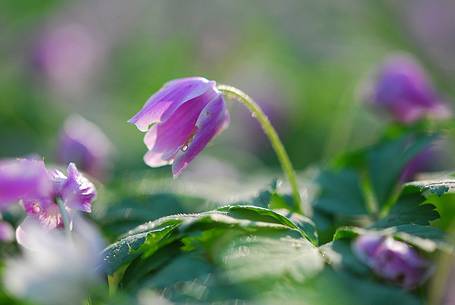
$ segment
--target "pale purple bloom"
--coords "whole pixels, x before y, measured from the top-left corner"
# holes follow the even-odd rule
[[[172,164],[173,175],[178,176],[215,136],[227,127],[229,120],[229,115],[222,95],[216,87],[216,83],[201,77],[193,77],[174,80],[167,83],[147,101],[143,107],[129,122],[135,124],[140,131],[147,132],[144,138],[144,142],[149,150],[144,157],[145,163],[152,167],[157,167]]]
[[[430,263],[424,259],[412,248],[404,242],[398,241],[391,237],[374,234],[366,234],[357,238],[353,244],[353,248],[354,252],[362,262],[369,266],[377,275],[384,279],[394,282],[407,289],[413,289],[423,282],[428,276],[431,269]]]
[[[14,239],[14,230],[12,226],[7,222],[0,220],[0,241],[7,242],[13,241]]]
[[[55,201],[57,198],[63,201],[65,207],[70,217],[74,211],[91,212],[91,205],[96,196],[96,191],[94,185],[85,177],[79,172],[74,164],[70,163],[68,167],[66,176],[58,170],[54,170],[50,175],[51,181],[53,186],[53,190],[50,196],[38,199],[34,198],[22,198],[27,216],[23,223],[18,228],[16,234],[17,240],[21,242],[25,233],[24,227],[31,219],[36,220],[49,230],[63,228],[63,220],[58,206]]]
[[[369,90],[367,99],[375,107],[388,113],[393,120],[403,123],[411,123],[425,117],[444,118],[450,116],[450,110],[443,100],[441,99],[422,68],[412,57],[403,55],[397,55],[387,58],[379,70],[376,79]]]
[[[8,208],[9,204],[14,203],[23,198],[30,198],[34,199],[46,197],[50,194],[52,187],[48,173],[42,160],[28,159],[11,159],[0,161],[0,209]]]
[[[101,39],[94,36],[94,32],[82,24],[76,23],[68,23],[59,25],[48,29],[41,35],[33,51],[33,61],[38,70],[42,73],[53,87],[58,90],[62,90],[68,92],[77,92],[86,86],[89,82],[102,58],[103,50],[104,47]]]
[[[60,134],[57,151],[57,159],[60,163],[65,164],[73,162],[83,171],[97,178],[103,178],[107,171],[112,151],[112,145],[110,141],[98,126],[77,115],[72,115],[65,121],[64,126]]]

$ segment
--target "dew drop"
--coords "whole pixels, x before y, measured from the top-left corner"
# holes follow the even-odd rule
[[[256,113],[252,112],[254,113],[251,113],[251,117],[254,118],[256,118]]]
[[[181,151],[185,152],[186,151],[188,150],[188,145],[184,145],[181,149]]]

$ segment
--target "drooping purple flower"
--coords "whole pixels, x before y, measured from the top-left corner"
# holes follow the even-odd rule
[[[98,126],[77,115],[73,115],[65,120],[64,126],[60,134],[57,151],[57,159],[59,163],[66,164],[73,162],[83,171],[93,176],[101,179],[105,176],[108,168],[110,159],[112,152],[112,145],[110,141]]]
[[[216,87],[216,83],[201,77],[192,77],[174,80],[167,83],[147,101],[143,107],[129,122],[135,124],[140,131],[147,132],[144,138],[144,142],[149,150],[144,157],[145,163],[152,167],[157,167],[172,164],[172,171],[174,176],[178,176],[188,165],[205,147],[210,141],[226,128],[229,122],[229,115],[222,95]]]
[[[353,244],[353,248],[354,252],[362,262],[369,266],[377,275],[384,279],[394,282],[407,289],[413,289],[423,282],[428,276],[431,269],[430,263],[419,255],[417,251],[404,242],[398,241],[391,237],[377,234],[366,234],[357,238]]]
[[[403,123],[411,123],[425,117],[444,118],[450,116],[450,110],[443,100],[441,99],[420,65],[412,57],[404,55],[396,55],[387,58],[379,69],[376,78],[367,95],[368,102],[377,108],[386,112],[394,120]]]
[[[23,198],[31,198],[35,199],[49,196],[52,188],[48,173],[42,160],[28,159],[11,159],[0,161],[0,209],[3,209]]]

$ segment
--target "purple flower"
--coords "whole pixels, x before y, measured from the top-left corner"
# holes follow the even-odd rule
[[[14,240],[14,231],[12,226],[7,222],[0,220],[0,241],[7,242],[9,242]]]
[[[96,125],[77,115],[72,115],[65,121],[64,126],[60,134],[57,151],[57,159],[59,163],[66,164],[73,162],[83,171],[97,178],[103,178],[105,175],[109,166],[109,161],[112,151],[112,144],[105,134]]]
[[[374,234],[367,234],[361,236],[356,239],[353,245],[353,249],[358,258],[367,265],[379,276],[387,280],[394,282],[407,289],[413,289],[423,282],[428,276],[431,270],[429,262],[420,257],[415,250],[405,243],[396,240],[391,237]]]
[[[20,159],[16,160],[8,160],[0,162],[0,197],[2,203],[11,203],[22,201],[25,211],[27,215],[23,223],[17,228],[16,237],[19,243],[23,240],[26,233],[24,228],[31,222],[37,221],[45,228],[49,230],[63,228],[63,219],[59,208],[57,204],[57,200],[61,200],[70,217],[76,211],[91,212],[91,205],[96,196],[96,191],[94,185],[78,171],[74,164],[70,163],[67,169],[67,176],[58,170],[49,172],[45,167],[44,162],[40,160],[31,160]]]
[[[50,194],[52,187],[48,173],[42,160],[26,159],[12,159],[0,161],[0,209],[8,208],[9,204],[14,203],[23,198],[33,198],[33,199],[45,197]]]
[[[442,118],[450,116],[450,111],[446,104],[441,100],[431,83],[427,78],[424,71],[420,65],[411,57],[403,55],[396,55],[388,58],[386,60],[380,68],[375,81],[368,93],[368,101],[377,108],[383,110],[388,113],[393,120],[403,123],[412,123],[424,117],[431,117]]]
[[[34,47],[32,60],[34,65],[40,73],[44,75],[46,79],[54,89],[65,92],[76,93],[89,84],[89,82],[101,61],[104,50],[103,40],[94,36],[94,32],[82,24],[74,23],[66,23],[45,30]]]
[[[174,80],[167,83],[147,101],[143,107],[129,122],[135,124],[140,131],[147,132],[144,141],[149,150],[144,157],[145,163],[152,167],[156,167],[171,164],[174,177],[179,175],[188,165],[205,147],[213,138],[226,128],[229,122],[229,116],[221,93],[217,90],[215,82],[201,77],[192,77]]]
[[[91,205],[96,196],[96,191],[94,185],[85,177],[79,172],[74,164],[70,163],[67,169],[67,176],[58,170],[53,171],[50,176],[53,187],[52,193],[48,197],[38,198],[23,198],[24,206],[27,216],[23,223],[19,226],[16,235],[19,242],[23,239],[25,225],[32,220],[37,221],[49,230],[63,228],[63,220],[58,206],[55,201],[57,199],[62,200],[67,211],[70,216],[75,211],[91,212]]]

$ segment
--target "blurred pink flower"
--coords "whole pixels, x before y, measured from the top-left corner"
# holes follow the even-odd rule
[[[16,238],[20,244],[24,239],[24,235],[28,234],[25,229],[27,224],[32,220],[37,221],[44,227],[49,230],[60,229],[64,227],[62,216],[56,200],[62,200],[70,218],[74,211],[91,212],[91,205],[96,196],[96,190],[93,184],[79,172],[74,164],[70,163],[67,169],[67,176],[58,170],[51,171],[50,178],[53,186],[53,190],[47,197],[39,198],[22,198],[27,215],[22,224],[18,226],[16,233]]]
[[[64,126],[60,134],[57,149],[57,161],[62,164],[67,164],[73,162],[83,171],[99,179],[103,179],[106,175],[110,164],[110,158],[113,152],[113,145],[107,137],[99,127],[93,123],[77,115],[73,115],[65,120]]]
[[[52,86],[56,89],[65,91],[76,92],[86,85],[90,83],[90,79],[102,57],[103,47],[100,40],[95,37],[90,29],[81,24],[75,23],[63,24],[48,30],[42,34],[34,50],[33,57],[33,62],[40,72],[43,73]]]
[[[423,282],[427,278],[431,268],[430,262],[422,258],[415,250],[405,243],[394,239],[388,236],[383,236],[376,234],[366,234],[358,237],[354,242],[353,247],[354,252],[361,261],[367,265],[379,276],[384,279],[394,282],[407,289],[413,289]]]
[[[56,200],[61,200],[70,217],[73,211],[91,212],[91,205],[96,196],[96,190],[93,184],[79,172],[74,164],[70,163],[67,169],[67,176],[58,170],[50,171],[46,170],[43,160],[33,160],[19,159],[17,160],[11,160],[1,161],[0,166],[0,197],[4,203],[11,203],[22,201],[27,215],[23,223],[17,228],[16,237],[19,243],[23,240],[23,236],[25,235],[24,226],[32,220],[37,221],[44,227],[50,230],[63,227],[63,221],[61,213]]]
[[[425,117],[444,118],[449,117],[451,113],[445,102],[441,99],[420,65],[412,57],[404,55],[395,55],[386,59],[379,69],[375,80],[367,92],[367,101],[376,108],[385,111],[394,120],[405,124],[412,123]]]

